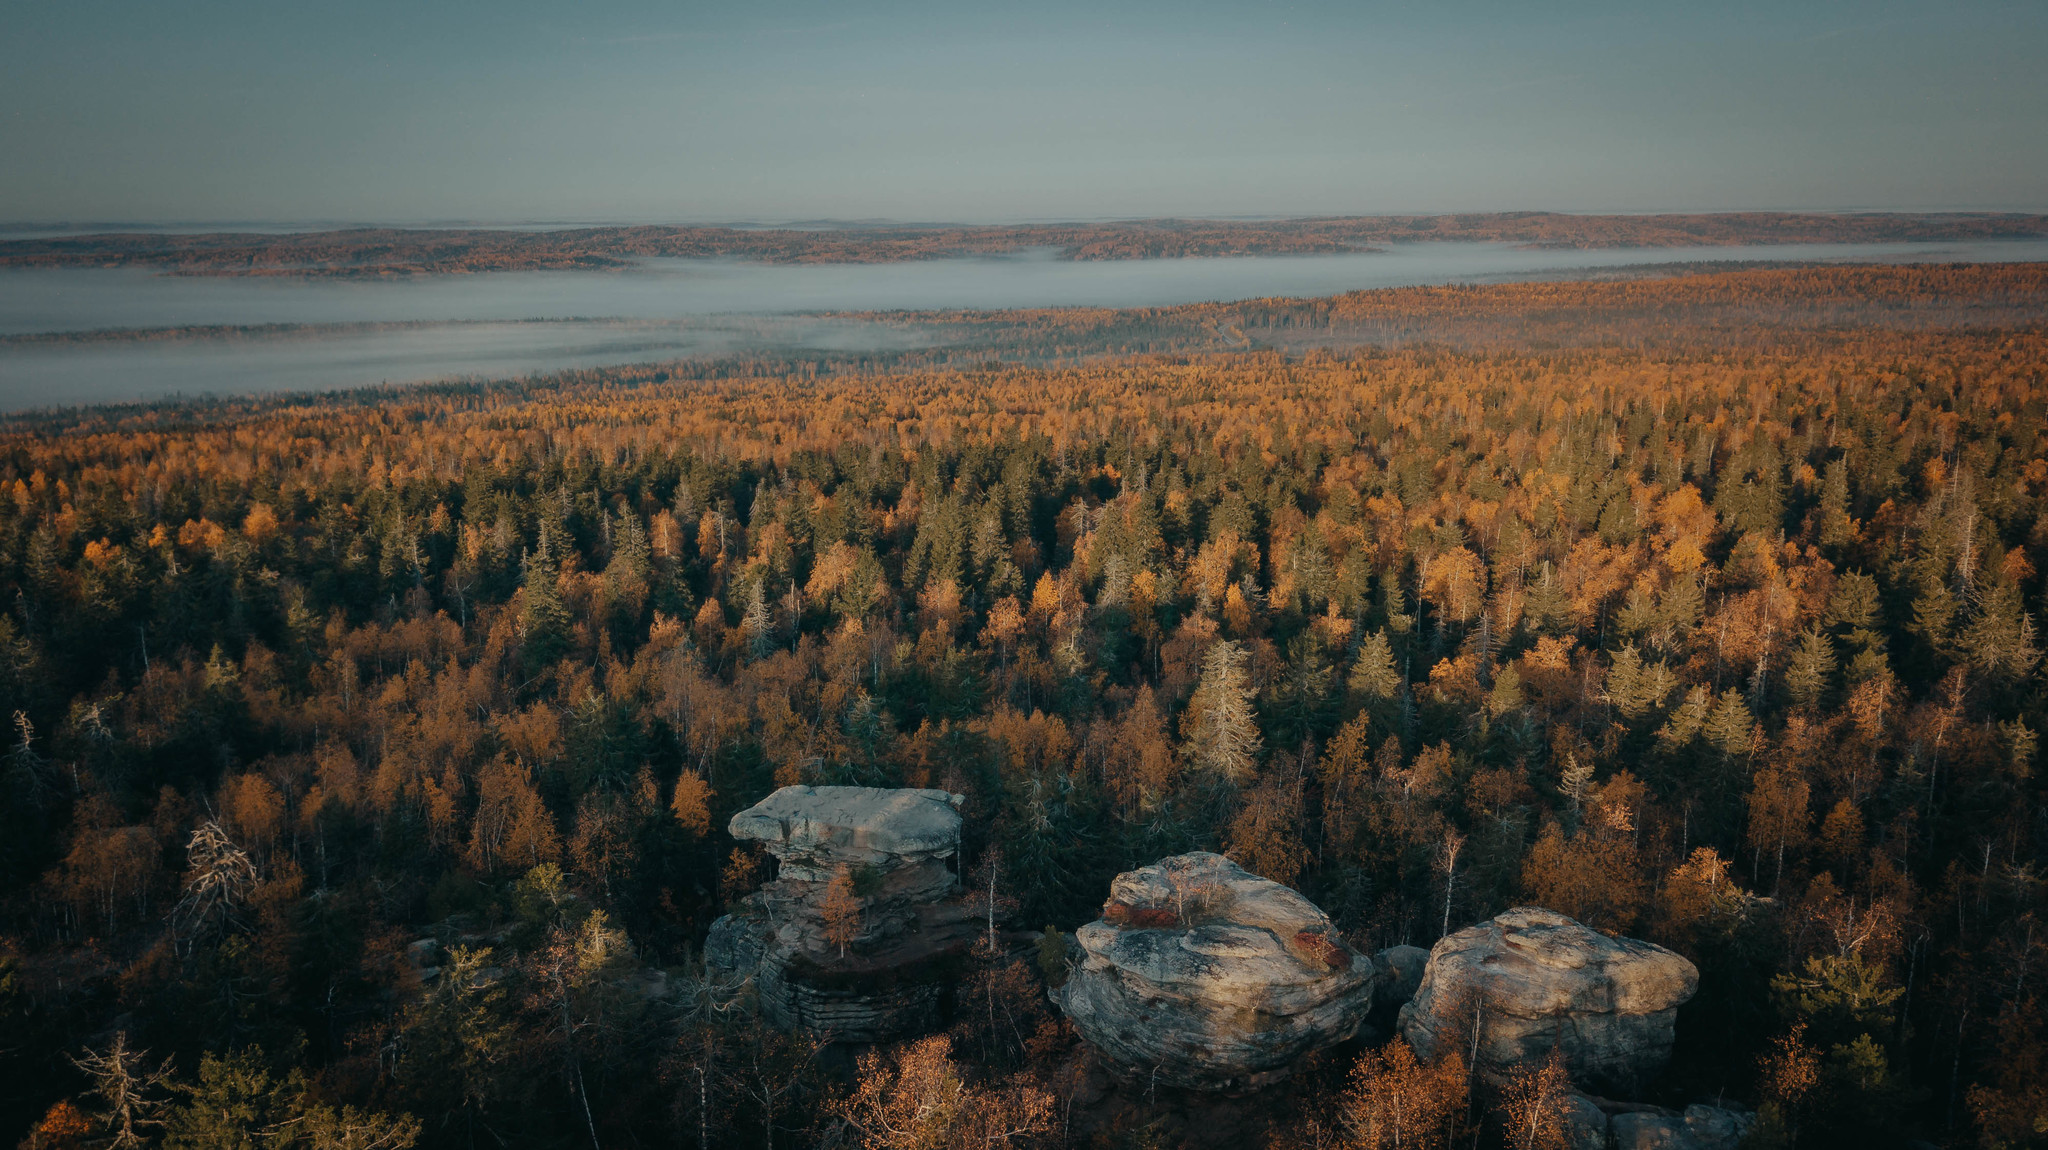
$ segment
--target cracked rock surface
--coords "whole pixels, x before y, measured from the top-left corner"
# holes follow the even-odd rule
[[[1698,972],[1690,961],[1668,949],[1638,940],[1608,937],[1554,911],[1524,906],[1442,938],[1434,946],[1415,997],[1399,1011],[1400,1029],[1420,1058],[1433,1059],[1445,1042],[1470,1052],[1476,1020],[1478,1072],[1497,1081],[1517,1065],[1545,1058],[1554,1045],[1563,1052],[1574,1083],[1629,1094],[1654,1078],[1670,1059],[1676,1010],[1697,990]]]
[[[883,1042],[922,1034],[936,1026],[949,961],[969,947],[975,934],[973,917],[959,901],[960,883],[949,864],[958,846],[962,797],[938,790],[788,786],[733,817],[728,828],[736,839],[759,841],[778,861],[778,877],[747,898],[739,909],[713,922],[705,944],[706,968],[723,978],[753,978],[766,1017],[786,1029],[803,1029],[841,1042]],[[857,877],[861,903],[857,936],[843,952],[828,939],[824,909],[827,891],[842,866]]]
[[[1248,873],[1223,856],[1199,852],[1173,857],[1116,877],[1101,917],[1075,932],[1081,958],[1053,998],[1079,1031],[1111,1064],[1130,1075],[1195,1089],[1251,1089],[1283,1076],[1302,1055],[1352,1037],[1373,1007],[1373,961],[1352,949],[1321,910],[1289,888]]]

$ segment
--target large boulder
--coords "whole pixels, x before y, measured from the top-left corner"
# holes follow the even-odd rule
[[[1681,955],[1647,942],[1606,936],[1554,911],[1523,906],[1443,938],[1434,946],[1419,990],[1399,1014],[1400,1029],[1420,1058],[1431,1059],[1448,1043],[1471,1055],[1475,1022],[1478,1027],[1477,1069],[1487,1079],[1500,1082],[1515,1066],[1545,1057],[1554,1047],[1562,1051],[1573,1080],[1581,1086],[1631,1093],[1659,1074],[1670,1057],[1676,1009],[1697,990],[1697,969]]]
[[[716,977],[753,979],[765,1016],[778,1025],[848,1042],[880,1042],[922,1034],[936,1025],[953,960],[972,944],[975,918],[959,899],[960,883],[950,864],[959,842],[961,796],[935,790],[789,786],[733,817],[728,828],[736,839],[757,841],[778,860],[778,876],[712,925],[703,950],[707,968]],[[826,894],[842,870],[852,879],[861,903],[856,935],[843,949],[827,936]]]
[[[1079,1031],[1117,1070],[1152,1081],[1191,1089],[1253,1089],[1283,1076],[1302,1055],[1352,1037],[1373,1007],[1374,964],[1349,946],[1323,912],[1295,891],[1251,874],[1219,854],[1193,853],[1163,860],[1115,878],[1101,918],[1075,932],[1081,958],[1053,998]]]
[[[1754,1125],[1755,1115],[1745,1111],[1696,1104],[1687,1107],[1681,1117],[1642,1112],[1615,1114],[1610,1121],[1609,1128],[1613,1150],[1735,1150]]]

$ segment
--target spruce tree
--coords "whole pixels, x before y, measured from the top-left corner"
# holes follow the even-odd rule
[[[544,523],[536,549],[526,554],[522,582],[520,623],[523,655],[529,671],[551,666],[568,651],[570,640],[571,616],[561,597],[558,584],[559,570],[554,554],[551,530]]]
[[[1819,541],[1822,546],[1831,548],[1840,547],[1850,542],[1853,536],[1853,524],[1847,513],[1848,501],[1847,463],[1845,459],[1836,459],[1827,463],[1823,480],[1819,512]]]
[[[1384,630],[1377,630],[1365,638],[1361,645],[1349,679],[1349,688],[1352,693],[1368,703],[1392,700],[1400,689],[1400,676],[1395,664],[1391,645]]]
[[[1672,713],[1658,733],[1659,748],[1668,753],[1683,747],[1698,735],[1708,720],[1712,706],[1705,687],[1694,686],[1689,689],[1686,697]]]
[[[1877,629],[1880,624],[1879,591],[1875,580],[1869,575],[1859,572],[1849,572],[1840,577],[1831,594],[1824,618],[1825,624],[1856,651],[1881,649],[1883,639]]]
[[[1698,583],[1691,575],[1684,575],[1673,580],[1660,596],[1658,611],[1660,624],[1679,634],[1689,631],[1699,620],[1704,610],[1704,596]]]
[[[1631,721],[1640,720],[1661,703],[1671,688],[1671,679],[1668,669],[1661,663],[1646,664],[1633,642],[1614,653],[1612,665],[1607,676],[1607,700],[1624,718]]]
[[[1837,665],[1833,641],[1818,629],[1809,629],[1804,634],[1788,665],[1785,676],[1788,690],[1796,706],[1808,709],[1818,708],[1829,687]]]
[[[2001,580],[1984,598],[1978,615],[1961,637],[1960,645],[1969,662],[1992,678],[2004,681],[2019,681],[2034,669],[2041,657],[2031,616],[2025,611],[2019,588],[2009,580]]]
[[[1204,658],[1202,674],[1182,722],[1190,764],[1199,772],[1234,785],[1243,785],[1253,777],[1262,745],[1252,706],[1252,690],[1245,665],[1248,655],[1240,644],[1226,640],[1215,643]]]
[[[1754,719],[1740,691],[1730,687],[1722,693],[1703,727],[1703,732],[1710,743],[1730,758],[1746,753],[1750,748]]]

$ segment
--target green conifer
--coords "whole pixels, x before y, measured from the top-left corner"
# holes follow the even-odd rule
[[[1349,689],[1355,695],[1370,703],[1393,699],[1400,689],[1400,676],[1395,664],[1391,645],[1384,630],[1378,630],[1367,636],[1361,645],[1349,679]]]
[[[1805,632],[1798,647],[1794,652],[1786,671],[1786,684],[1795,705],[1807,709],[1817,708],[1828,689],[1837,666],[1833,640],[1816,628]]]
[[[1705,723],[1703,732],[1708,741],[1726,756],[1732,757],[1749,752],[1753,731],[1754,719],[1740,691],[1730,687],[1722,693]]]

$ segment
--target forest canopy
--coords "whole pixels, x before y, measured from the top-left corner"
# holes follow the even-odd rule
[[[1738,1098],[1762,1110],[1758,1145],[2041,1145],[2048,1135],[2040,982],[2048,834],[2038,739],[2048,716],[2038,624],[2048,563],[2048,266],[1748,271],[1630,283],[1426,289],[1149,312],[952,316],[1007,332],[986,361],[760,362],[576,372],[542,381],[89,410],[19,418],[0,433],[0,717],[0,1135],[47,1147],[94,1144],[371,1146],[1168,1144],[1153,1115],[1093,1113],[1072,1072],[1076,1040],[1044,1002],[1066,932],[1096,916],[1112,875],[1178,851],[1211,848],[1314,899],[1360,949],[1415,943],[1523,904],[1677,949],[1700,968],[1662,1099]],[[967,796],[964,868],[988,867],[1015,924],[1056,942],[979,956],[959,993],[988,999],[940,1035],[837,1067],[803,1039],[770,1033],[692,990],[708,923],[768,875],[723,829],[733,813],[794,782],[945,788]],[[1376,1109],[1412,1097],[1457,1131],[1464,1085],[1393,1047],[1326,1063],[1233,1119],[1255,1145],[1366,1145]],[[1144,348],[1166,330],[1222,332],[1251,350]]]

